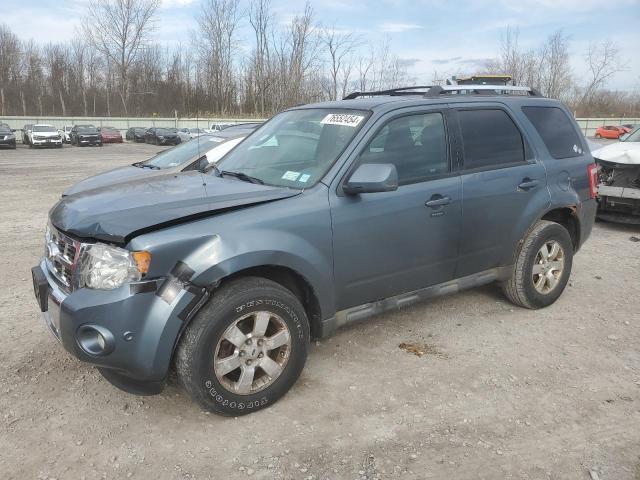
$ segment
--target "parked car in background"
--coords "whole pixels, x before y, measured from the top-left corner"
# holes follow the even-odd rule
[[[159,145],[176,145],[182,142],[179,136],[176,128],[150,127],[145,133],[145,142],[150,144]]]
[[[178,130],[178,134],[182,142],[188,141],[201,135],[206,134],[205,129],[195,128],[182,128]]]
[[[125,137],[127,141],[141,142],[145,142],[145,133],[148,129],[144,127],[130,127],[126,132]]]
[[[26,145],[29,145],[29,138],[33,124],[25,124],[22,130],[22,143]]]
[[[71,131],[70,136],[71,144],[78,146],[95,145],[102,146],[102,142],[100,138],[100,133],[94,125],[89,124],[85,125],[74,125]]]
[[[34,124],[32,127],[28,136],[30,147],[42,147],[44,146],[57,147],[61,148],[63,146],[61,133],[52,125],[46,124]]]
[[[71,142],[70,134],[73,127],[73,125],[66,125],[62,128],[61,132],[63,143],[65,143],[70,144]]]
[[[172,366],[193,400],[207,410],[227,416],[243,415],[271,406],[293,386],[303,369],[312,337],[326,338],[343,326],[426,299],[498,281],[508,301],[526,309],[540,309],[555,303],[569,282],[574,256],[590,235],[595,217],[597,168],[570,111],[557,100],[544,98],[524,87],[500,86],[501,95],[483,84],[484,95],[461,94],[458,86],[437,86],[408,97],[408,89],[368,93],[371,99],[348,95],[345,100],[296,107],[276,115],[227,154],[208,173],[183,172],[99,188],[62,198],[50,211],[45,237],[47,255],[32,270],[35,297],[52,334],[74,356],[93,365],[113,385],[131,392],[160,393]],[[387,380],[378,375],[375,381],[384,386]]]
[[[16,138],[14,132],[7,124],[0,124],[0,147],[6,147],[14,149],[16,148]]]
[[[181,140],[181,142],[186,142],[192,139],[191,133],[190,132],[188,128],[182,128],[177,130],[177,133]]]
[[[100,127],[100,138],[103,143],[122,143],[123,139],[120,131],[113,127]]]
[[[182,143],[175,147],[163,151],[148,160],[112,170],[90,177],[75,184],[64,192],[63,196],[70,195],[118,183],[133,181],[141,177],[148,177],[194,170],[204,171],[211,165],[215,163],[251,133],[250,128],[243,131],[230,133],[220,132],[215,135],[205,135],[191,141]]]
[[[607,221],[632,224],[640,224],[640,129],[635,129],[632,133],[624,136],[619,143],[610,144],[592,152],[596,163],[600,166],[598,192],[598,218]]]
[[[224,130],[226,128],[232,125],[234,125],[234,123],[226,122],[215,122],[217,123],[212,123],[208,129],[206,129],[207,133],[213,133]]]
[[[596,129],[594,137],[596,138],[615,139],[619,139],[619,137],[628,132],[620,126],[607,125],[609,126],[603,126]]]

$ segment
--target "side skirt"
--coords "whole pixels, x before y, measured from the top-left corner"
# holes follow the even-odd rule
[[[321,321],[320,332],[321,338],[329,337],[339,328],[352,323],[357,323],[376,315],[392,310],[396,310],[427,299],[455,293],[464,290],[481,286],[489,283],[508,279],[514,266],[504,266],[495,268],[421,289],[353,307],[336,312],[335,316]]]

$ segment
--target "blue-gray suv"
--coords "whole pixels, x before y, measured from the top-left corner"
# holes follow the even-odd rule
[[[310,337],[324,338],[343,325],[420,300],[498,281],[509,300],[522,307],[534,309],[549,306],[561,295],[569,279],[573,256],[590,234],[595,216],[597,171],[585,141],[569,111],[561,104],[524,87],[452,86],[401,89],[353,94],[341,101],[301,106],[280,113],[255,131],[207,172],[193,171],[107,185],[63,197],[50,211],[44,259],[32,269],[35,293],[46,322],[55,337],[77,358],[96,365],[106,379],[126,391],[141,394],[159,393],[172,367],[194,400],[208,410],[225,415],[245,414],[273,404],[292,387],[305,365]]]

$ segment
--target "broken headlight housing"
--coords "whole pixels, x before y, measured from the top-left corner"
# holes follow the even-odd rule
[[[128,250],[99,243],[84,245],[77,273],[80,287],[85,287],[93,289],[112,290],[118,288],[128,282],[139,281],[148,271],[151,256],[149,252],[144,251],[138,252],[132,252]]]

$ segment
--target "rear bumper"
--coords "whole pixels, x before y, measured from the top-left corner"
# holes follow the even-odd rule
[[[577,214],[579,221],[580,229],[579,244],[577,250],[584,244],[591,234],[595,220],[598,204],[595,199],[590,199],[581,203],[577,208]]]
[[[128,391],[145,391],[145,385],[163,382],[166,376],[175,344],[184,324],[184,312],[192,306],[195,295],[187,290],[181,290],[169,302],[158,293],[158,288],[165,280],[159,279],[128,284],[112,291],[100,291],[83,288],[67,294],[49,273],[44,260],[38,266],[33,268],[34,290],[43,314],[45,324],[66,350],[79,359],[101,368],[104,376],[117,386]],[[86,339],[97,331],[103,335],[105,349],[91,353],[91,345]],[[102,369],[109,369],[106,375]]]

